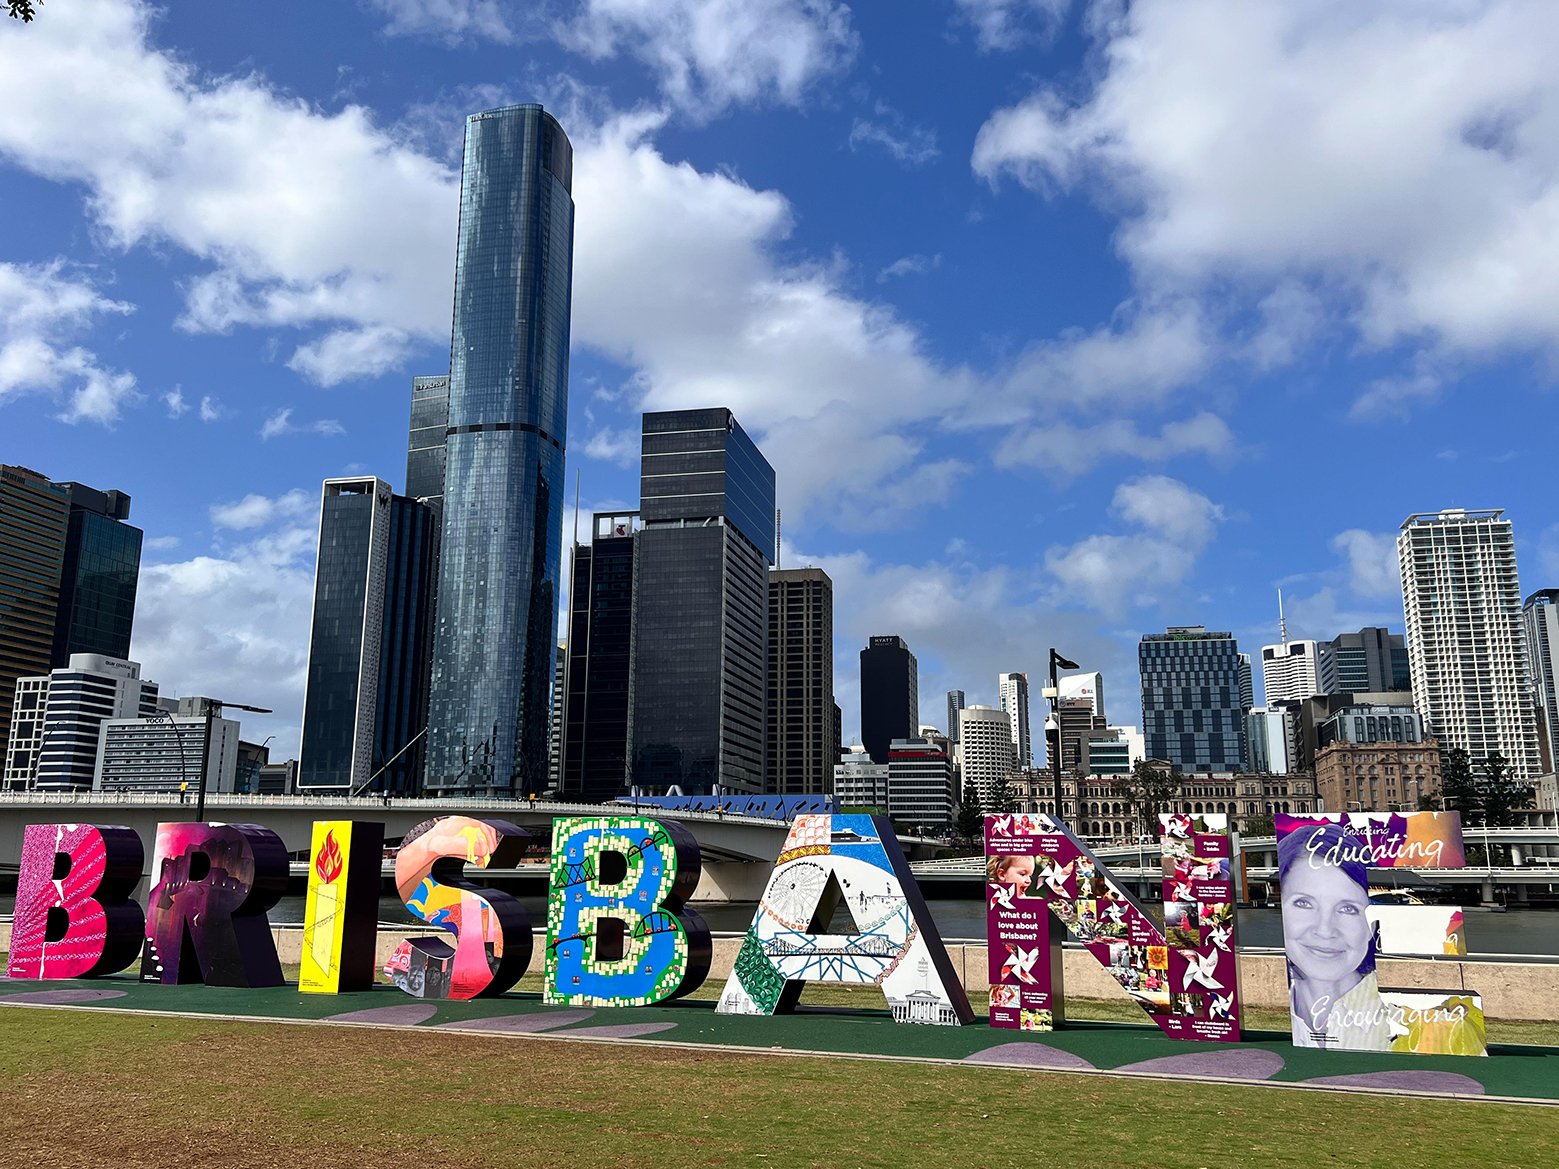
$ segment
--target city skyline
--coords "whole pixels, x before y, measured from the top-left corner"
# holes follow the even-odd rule
[[[728,60],[677,38],[677,20],[632,20],[565,5],[554,28],[522,28],[515,9],[493,6],[493,22],[441,28],[380,3],[335,13],[300,51],[287,7],[214,24],[197,14],[95,0],[0,30],[0,90],[19,114],[0,130],[0,196],[12,212],[0,257],[1,461],[130,494],[146,537],[133,658],[173,694],[214,694],[278,711],[245,721],[245,735],[297,755],[320,484],[327,478],[378,475],[401,492],[410,378],[446,374],[463,117],[506,101],[542,100],[575,139],[578,257],[567,483],[579,472],[583,513],[633,509],[639,413],[645,410],[729,406],[774,463],[784,521],[783,568],[820,567],[835,581],[835,683],[847,741],[859,736],[857,653],[873,633],[900,633],[919,659],[920,722],[941,725],[948,689],[986,705],[999,671],[1041,673],[1049,645],[1111,680],[1113,722],[1136,723],[1136,639],[1174,624],[1231,630],[1247,652],[1277,641],[1275,589],[1283,587],[1290,638],[1326,639],[1370,625],[1403,631],[1393,538],[1403,516],[1457,506],[1503,508],[1515,527],[1522,595],[1559,585],[1559,529],[1526,438],[1549,413],[1554,324],[1531,312],[1553,267],[1535,244],[1516,262],[1530,294],[1513,300],[1474,277],[1503,263],[1497,224],[1524,224],[1559,173],[1524,130],[1559,94],[1533,50],[1555,15],[1409,13],[1386,24],[1370,6],[1344,28],[1295,10],[1210,23],[1204,6],[1140,3],[1117,22],[1091,25],[1077,10],[1051,25],[1033,9],[961,6],[903,14],[776,2]],[[1447,61],[1455,81],[1418,105],[1377,80],[1455,22],[1483,50]],[[1273,468],[1304,459],[1317,477],[1370,470],[1371,490],[1330,511],[1273,490]],[[1378,112],[1356,159],[1326,156],[1319,133],[1338,102]],[[1157,127],[1156,109],[1228,110],[1234,152]],[[1232,98],[1223,77],[1317,94],[1315,112]],[[1347,78],[1326,65],[1360,52],[1381,67]],[[1184,61],[1185,72],[1151,73],[1148,59]],[[1416,196],[1427,184],[1446,193],[1432,209]]]

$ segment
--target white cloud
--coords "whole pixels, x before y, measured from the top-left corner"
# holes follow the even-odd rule
[[[879,101],[875,106],[874,121],[857,117],[853,122],[848,141],[852,151],[866,145],[882,149],[897,161],[910,166],[922,166],[939,156],[935,131],[910,123],[901,115]]]
[[[166,393],[161,397],[168,411],[169,417],[177,419],[189,411],[190,407],[185,400],[181,389],[177,388]]]
[[[398,144],[355,105],[327,115],[253,77],[210,78],[147,43],[151,9],[128,0],[80,0],[29,28],[27,36],[0,37],[0,108],[28,111],[27,116],[0,119],[0,154],[36,175],[85,187],[89,213],[107,241],[119,247],[172,244],[210,266],[185,287],[184,327],[222,331],[237,326],[395,330],[429,342],[447,337],[457,181],[448,168]],[[303,371],[344,378],[349,372],[320,354],[316,343],[296,359]],[[358,350],[370,370],[383,368],[379,350]]]
[[[1122,534],[1094,534],[1068,546],[1055,546],[1046,551],[1045,566],[1057,581],[1056,600],[1092,608],[1111,616],[1121,615],[1128,606],[1152,603],[1186,579],[1223,519],[1223,508],[1181,482],[1165,476],[1150,475],[1120,484],[1114,495],[1110,511],[1138,531]]]
[[[1165,424],[1157,434],[1141,432],[1133,421],[1117,419],[1082,428],[1065,422],[1011,432],[999,445],[994,458],[998,467],[1027,466],[1038,468],[1057,480],[1066,480],[1082,474],[1106,459],[1126,457],[1145,462],[1164,462],[1188,456],[1200,456],[1219,461],[1230,459],[1235,448],[1234,435],[1220,417],[1205,411],[1182,421]]]
[[[1330,546],[1345,558],[1348,586],[1354,594],[1363,597],[1400,595],[1401,582],[1396,533],[1374,533],[1359,529],[1350,529],[1335,535]]]
[[[222,414],[215,398],[209,395],[203,395],[199,405],[199,416],[201,421],[207,423],[216,421]]]
[[[210,511],[212,522],[219,528],[246,530],[270,525],[284,519],[294,519],[315,513],[318,506],[318,497],[298,488],[274,498],[252,493],[237,501],[212,505]]]
[[[160,684],[163,695],[206,695],[273,709],[274,716],[239,715],[244,739],[257,742],[274,733],[273,758],[298,756],[312,602],[315,532],[312,525],[299,524],[259,533],[247,544],[168,564],[147,564],[142,567],[131,656],[143,664],[143,675]],[[272,511],[272,520],[285,519],[285,508]]]
[[[516,38],[500,5],[492,0],[370,0],[371,6],[389,18],[385,31],[393,35],[432,36],[451,42],[478,36],[502,44],[512,43]]]
[[[405,361],[411,349],[411,337],[402,329],[380,326],[337,330],[316,341],[300,347],[287,362],[288,366],[320,385],[330,387],[348,379],[376,377],[400,367]]]
[[[667,101],[696,116],[712,116],[733,105],[770,102],[797,106],[811,83],[849,66],[859,42],[850,24],[849,8],[832,0],[582,0],[578,11],[554,25],[554,33],[564,46],[598,60],[625,54],[635,58],[654,74]]]
[[[1071,5],[1071,0],[955,0],[961,18],[975,28],[978,47],[985,51],[1012,50],[1034,39],[1045,39],[1053,35]]]
[[[134,375],[105,368],[94,353],[71,342],[105,314],[126,314],[134,310],[131,305],[104,297],[91,282],[68,274],[63,260],[35,265],[0,262],[0,404],[15,393],[42,392],[65,397],[60,419],[67,422],[92,421],[109,426],[118,420],[124,407],[139,399]]]
[[[877,277],[877,283],[885,283],[889,280],[909,275],[926,273],[940,267],[942,260],[941,252],[931,256],[914,254],[902,257],[881,270]]]
[[[1023,669],[1037,677],[1045,668],[1047,649],[1053,645],[1089,668],[1108,671],[1116,693],[1124,696],[1112,714],[1127,721],[1135,671],[1135,634],[1128,641],[1111,632],[1095,615],[1058,606],[1048,594],[1043,569],[1018,565],[983,565],[971,562],[955,547],[943,557],[920,563],[874,560],[863,551],[816,557],[804,549],[785,554],[787,567],[817,566],[829,573],[834,585],[834,688],[847,740],[857,740],[860,730],[859,653],[871,635],[896,634],[905,638],[918,660],[921,719],[945,730],[945,691],[963,688],[971,703],[995,704],[997,673]]]
[[[719,404],[729,406],[775,464],[786,514],[824,504],[847,523],[883,523],[883,500],[927,498],[906,481],[925,447],[916,427],[953,409],[973,392],[974,379],[964,371],[944,369],[926,356],[921,336],[886,307],[848,294],[836,269],[780,261],[776,254],[791,230],[791,207],[779,192],[753,189],[728,174],[707,174],[668,160],[648,141],[662,119],[643,114],[616,118],[596,133],[576,138],[577,220],[592,227],[576,238],[574,336],[632,371],[630,408],[663,409]]]
[[[302,424],[292,423],[293,408],[289,407],[278,410],[263,423],[259,433],[263,441],[289,434],[310,433],[325,436],[332,436],[344,434],[346,429],[339,421],[332,419],[324,419]]]
[[[596,431],[589,436],[584,445],[584,454],[588,457],[614,463],[625,467],[633,465],[641,455],[641,432],[634,427],[604,428]]]
[[[1482,356],[1513,350],[1559,351],[1559,247],[1559,78],[1547,49],[1559,36],[1559,8],[1543,0],[1409,5],[1363,0],[1342,7],[1318,2],[1228,5],[1220,0],[1137,0],[1102,32],[1097,81],[1078,103],[1050,85],[991,116],[978,134],[972,162],[992,182],[1006,174],[1041,192],[1089,184],[1114,209],[1126,209],[1118,244],[1145,289],[1235,293],[1235,311],[1257,316],[1275,290],[1304,288],[1339,303],[1357,336],[1373,347],[1405,343],[1431,353]],[[1359,413],[1401,409],[1434,391],[1422,379],[1372,386]]]
[[[167,551],[178,547],[181,542],[179,537],[171,535],[163,535],[145,538],[143,547],[149,551]]]
[[[1117,312],[1115,321],[1092,330],[1075,330],[1031,347],[1006,375],[1004,387],[984,412],[1002,420],[1023,417],[1038,405],[1047,416],[1057,408],[1080,410],[1126,410],[1145,405],[1160,405],[1208,371],[1216,357],[1216,345],[1199,304],[1188,298],[1150,304],[1129,302]]]

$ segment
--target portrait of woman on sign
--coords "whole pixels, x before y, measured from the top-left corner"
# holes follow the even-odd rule
[[[1369,903],[1366,866],[1352,857],[1357,845],[1339,824],[1324,824],[1299,827],[1279,840],[1278,855],[1284,944],[1291,990],[1292,1038],[1296,1046],[1344,1050],[1390,1050],[1392,1037],[1391,1008],[1382,1000],[1375,977],[1375,932],[1366,912]]]

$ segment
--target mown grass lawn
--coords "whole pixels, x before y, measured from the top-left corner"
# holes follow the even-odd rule
[[[998,1069],[738,1054],[367,1029],[230,1022],[14,1008],[0,1013],[0,1081],[8,1100],[0,1115],[4,1165],[75,1166],[593,1166],[903,1166],[964,1167],[1087,1164],[1093,1169],[1223,1166],[1359,1166],[1416,1169],[1426,1165],[1543,1166],[1559,1158],[1559,1109],[1056,1075]]]

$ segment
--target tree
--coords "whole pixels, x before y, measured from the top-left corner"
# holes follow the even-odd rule
[[[36,17],[36,9],[33,0],[6,0],[9,14],[12,18],[20,19],[24,22],[30,22]],[[41,4],[43,0],[36,0]]]
[[[960,848],[966,850],[974,847],[977,840],[983,841],[984,825],[983,815],[978,797],[972,784],[965,778],[962,795],[954,820],[954,837]]]
[[[1184,780],[1183,776],[1171,766],[1157,761],[1139,760],[1133,763],[1130,773],[1112,778],[1110,784],[1113,793],[1126,802],[1136,816],[1144,834],[1157,835],[1158,815],[1170,810]]]
[[[1453,746],[1442,751],[1442,774],[1441,793],[1444,807],[1448,810],[1454,809],[1462,813],[1464,824],[1471,820],[1470,814],[1480,806],[1479,799],[1468,754],[1464,748]]]
[[[1009,814],[1017,810],[1017,802],[1006,774],[1002,774],[997,780],[993,788],[989,805],[985,811],[997,814]]]
[[[1243,835],[1250,837],[1266,837],[1275,836],[1275,819],[1271,813],[1260,813],[1246,817]]]
[[[1530,807],[1534,804],[1535,790],[1533,786],[1514,779],[1508,773],[1508,761],[1496,751],[1485,758],[1479,768],[1480,773],[1472,781],[1478,804],[1484,811],[1484,824],[1497,827],[1512,824],[1516,818],[1510,814],[1515,810]]]

